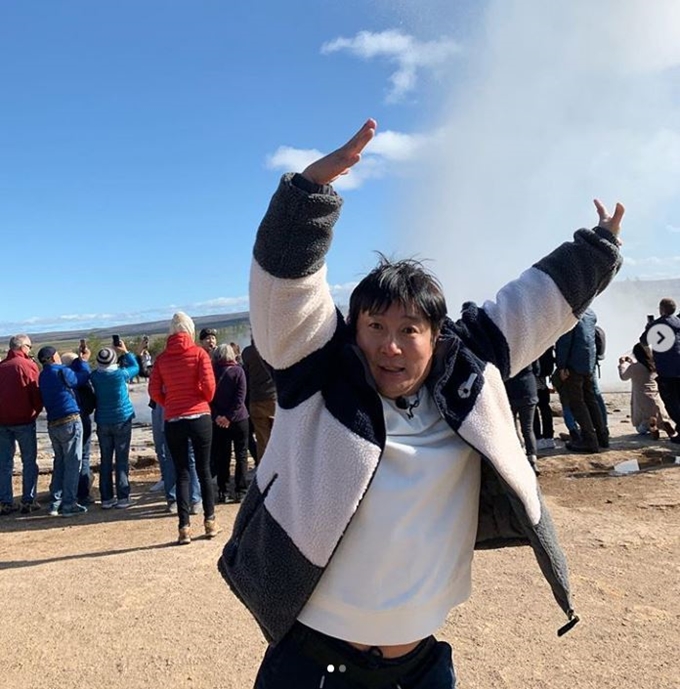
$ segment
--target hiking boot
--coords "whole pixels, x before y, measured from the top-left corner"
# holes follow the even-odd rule
[[[217,526],[215,517],[204,520],[204,525],[205,533],[206,537],[210,539],[215,537],[220,531],[219,527]]]
[[[186,545],[191,543],[191,529],[189,525],[184,527],[179,527],[179,530],[177,544],[180,545]]]
[[[2,503],[0,506],[0,516],[4,516],[9,515],[16,511],[16,506],[12,503]]]
[[[600,449],[598,445],[590,445],[585,443],[581,441],[575,441],[571,442],[567,442],[565,445],[566,449],[570,450],[570,451],[579,453],[592,454],[599,453]]]
[[[41,509],[41,505],[35,501],[30,502],[23,502],[20,509],[21,514],[29,514],[33,512],[37,511]]]

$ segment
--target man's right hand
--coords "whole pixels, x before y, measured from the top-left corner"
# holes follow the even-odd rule
[[[361,128],[349,141],[339,148],[309,165],[301,174],[308,180],[319,185],[329,184],[342,175],[347,174],[352,166],[359,162],[363,150],[375,135],[377,124],[375,120],[369,118]]]

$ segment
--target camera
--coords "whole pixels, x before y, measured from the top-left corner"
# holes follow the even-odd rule
[[[83,353],[87,350],[87,343],[85,339],[80,339],[79,350],[82,354]]]
[[[112,337],[112,342],[114,347],[120,347],[121,345],[121,339],[119,334],[114,334]]]

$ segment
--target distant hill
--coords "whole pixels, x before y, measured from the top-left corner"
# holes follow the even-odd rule
[[[90,329],[81,331],[55,331],[39,333],[28,333],[36,343],[51,342],[72,341],[82,337],[89,339],[96,338],[100,340],[110,339],[113,334],[119,334],[124,338],[133,338],[145,335],[167,335],[170,318],[161,320],[132,324],[123,324],[111,327]],[[204,327],[219,329],[230,327],[249,326],[249,312],[240,312],[230,314],[221,314],[193,317],[197,333]]]
[[[614,307],[621,316],[628,312],[640,310],[644,312],[657,314],[657,304],[662,297],[672,297],[680,306],[680,278],[663,280],[647,280],[627,279],[614,282],[598,300],[598,304],[605,304],[610,308]],[[137,337],[144,335],[163,335],[167,333],[169,319],[79,331],[75,330],[34,333],[28,333],[37,343],[46,342],[72,341],[81,337],[107,339],[117,332],[124,338]],[[211,327],[217,329],[239,327],[247,327],[249,323],[249,311],[227,314],[219,314],[193,317],[197,332],[204,327]]]

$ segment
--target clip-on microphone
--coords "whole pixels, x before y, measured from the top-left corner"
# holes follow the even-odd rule
[[[395,399],[395,404],[398,409],[406,411],[407,417],[410,419],[414,418],[414,414],[413,410],[418,407],[420,402],[420,397],[418,393],[415,400],[410,404],[404,396],[400,396]]]

